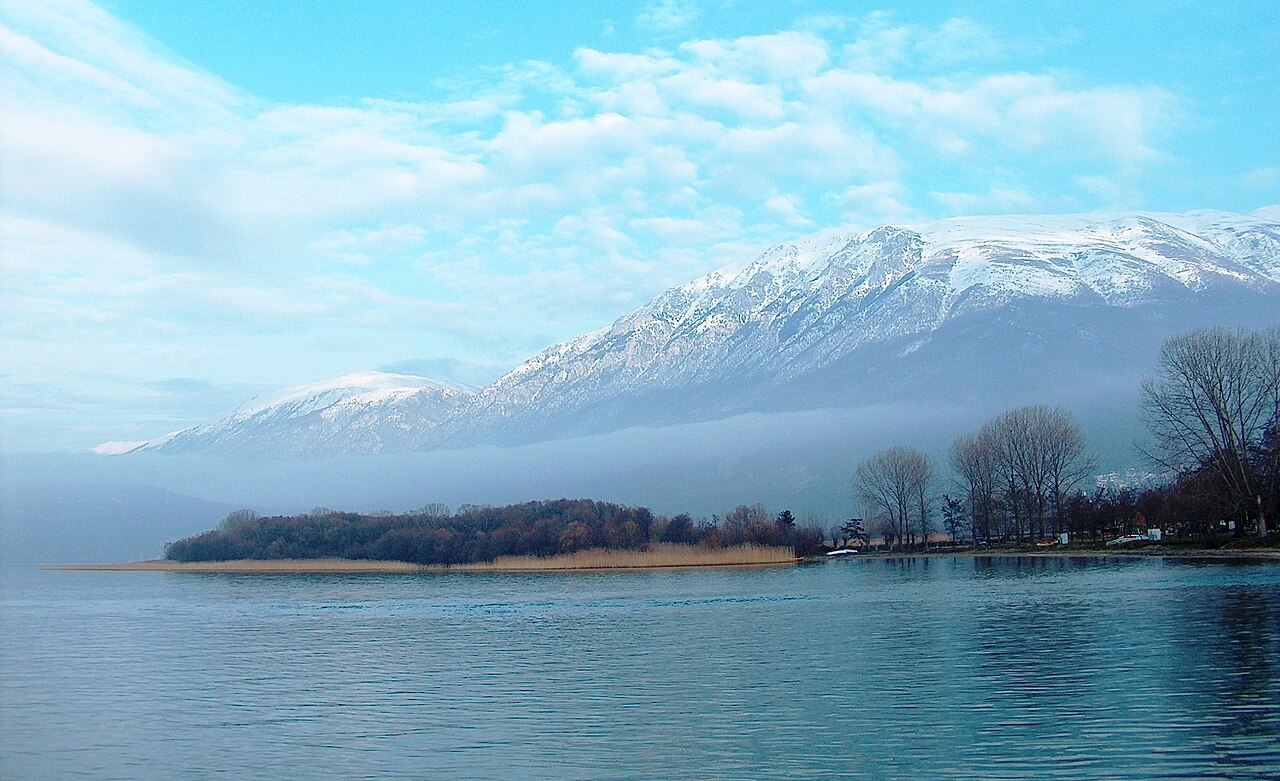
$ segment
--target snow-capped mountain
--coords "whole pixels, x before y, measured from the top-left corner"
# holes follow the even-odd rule
[[[322,386],[298,389],[148,446],[182,452],[248,446],[290,455],[324,452],[370,452],[486,442],[511,443],[776,410],[854,406],[889,401],[967,401],[996,408],[1066,396],[1081,399],[1135,386],[1168,336],[1205,324],[1280,326],[1280,222],[1273,210],[1244,215],[1216,212],[1156,215],[959,218],[909,227],[884,227],[855,235],[831,235],[771,248],[741,269],[726,269],[665,292],[611,325],[548,349],[476,394],[438,385],[359,392]]]
[[[884,227],[864,233],[773,247],[738,273],[719,272],[668,291],[606,328],[553,347],[497,381],[430,436],[436,441],[467,441],[479,437],[512,441],[783,408],[847,405],[906,397],[955,397],[957,392],[990,397],[1095,380],[1095,376],[1153,362],[1160,343],[1174,333],[1207,323],[1280,323],[1280,221],[1211,211],[1181,215],[1104,217],[1086,216],[959,218],[908,228]]]
[[[377,372],[359,372],[316,383],[292,387],[260,397],[218,419],[153,440],[135,443],[106,443],[95,450],[105,454],[154,450],[171,453],[259,454],[280,457],[301,457],[339,453],[375,453],[407,450],[418,445],[424,433],[469,400],[475,389],[415,376]]]

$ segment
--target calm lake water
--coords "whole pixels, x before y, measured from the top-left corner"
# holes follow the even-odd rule
[[[0,779],[333,779],[364,778],[517,779],[1082,779],[1280,779],[1280,564],[1227,564],[1148,559],[960,559],[846,560],[792,568],[571,575],[273,576],[3,571],[0,623]]]

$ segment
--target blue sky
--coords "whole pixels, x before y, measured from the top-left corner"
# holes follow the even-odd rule
[[[606,324],[662,290],[758,253],[765,246],[836,228],[853,230],[968,214],[1217,208],[1245,213],[1280,200],[1280,2],[1195,2],[607,2],[505,3],[324,2],[0,1],[0,248],[2,252],[0,446],[10,451],[88,448],[104,440],[155,436],[225,411],[260,391],[369,368],[406,367],[456,381],[483,384],[551,344]]]

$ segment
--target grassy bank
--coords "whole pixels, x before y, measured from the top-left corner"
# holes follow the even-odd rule
[[[712,549],[675,545],[661,545],[638,551],[616,550],[590,550],[551,557],[500,557],[496,561],[452,566],[424,566],[398,561],[343,559],[296,559],[181,562],[166,560],[105,564],[75,564],[55,566],[45,569],[79,571],[145,571],[213,573],[302,574],[408,573],[435,572],[523,572],[733,566],[755,566],[789,564],[796,562],[792,549],[781,547],[745,546],[720,549]]]

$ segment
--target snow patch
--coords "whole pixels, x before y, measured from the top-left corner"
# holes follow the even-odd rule
[[[122,455],[138,449],[150,443],[152,440],[134,440],[132,441],[111,441],[103,443],[95,447],[91,448],[90,452],[100,455]]]

